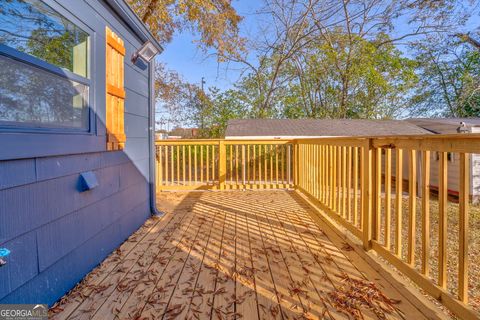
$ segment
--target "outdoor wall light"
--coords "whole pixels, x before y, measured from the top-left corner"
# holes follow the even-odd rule
[[[159,50],[154,46],[152,42],[148,41],[143,44],[141,48],[136,51],[132,56],[132,63],[136,64],[136,62],[139,57],[143,60],[148,63],[149,62],[159,53]]]

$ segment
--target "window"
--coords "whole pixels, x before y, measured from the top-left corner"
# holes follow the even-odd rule
[[[89,34],[81,29],[69,20],[41,1],[37,0],[0,0],[0,126],[48,127],[81,129],[85,131],[89,129]]]

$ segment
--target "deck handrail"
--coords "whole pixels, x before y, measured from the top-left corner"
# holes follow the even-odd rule
[[[455,134],[449,135],[394,136],[370,137],[329,137],[286,140],[279,139],[269,140],[161,140],[156,142],[157,154],[157,182],[159,190],[178,189],[221,189],[294,188],[303,193],[320,207],[323,213],[347,229],[362,242],[366,251],[373,250],[419,286],[459,316],[466,319],[474,319],[478,316],[468,304],[468,252],[470,185],[470,154],[480,154],[480,134]],[[458,242],[458,265],[456,295],[451,294],[447,288],[447,280],[453,276],[447,269],[447,255],[448,175],[449,159],[452,153],[458,154],[459,179]],[[430,198],[431,186],[434,179],[438,180],[439,219],[438,224],[438,262],[433,273],[430,252],[432,245]],[[158,170],[171,175],[171,184],[164,177],[158,175]],[[184,176],[196,174],[194,185]],[[210,173],[206,181],[196,176]],[[199,162],[203,159],[201,171],[196,167]],[[185,167],[195,164],[194,171]],[[431,168],[438,165],[438,173]],[[421,229],[421,234],[417,237],[417,229]],[[195,161],[188,158],[196,156]]]

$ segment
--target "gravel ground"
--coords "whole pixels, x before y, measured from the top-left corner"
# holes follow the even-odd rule
[[[469,236],[468,234],[469,258],[469,304],[480,313],[480,206],[471,206],[469,212]],[[457,296],[458,276],[458,269],[459,207],[457,203],[449,202],[447,209],[448,220],[447,221],[447,289],[452,295]],[[431,199],[430,202],[430,269],[431,267],[430,277],[434,283],[438,283],[438,235],[439,207],[437,199]],[[422,216],[421,211],[421,199],[417,199],[416,232],[415,263],[415,267],[420,273],[421,267],[421,244],[422,229],[421,220]],[[406,261],[408,226],[408,195],[403,198],[402,249],[402,258]],[[395,247],[395,218],[397,215],[393,205],[394,201],[392,199],[391,247],[392,253]],[[384,216],[382,212],[382,220],[380,242],[384,244]]]

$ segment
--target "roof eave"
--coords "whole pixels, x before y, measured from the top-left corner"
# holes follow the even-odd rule
[[[125,0],[112,0],[110,1],[105,1],[125,22],[139,38],[143,41],[149,41],[158,49],[160,54],[163,50],[163,48],[158,41],[139,18]]]

